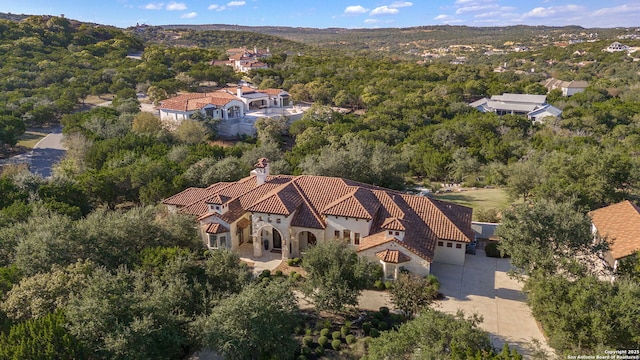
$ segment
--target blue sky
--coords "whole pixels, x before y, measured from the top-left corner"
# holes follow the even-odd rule
[[[636,0],[417,0],[410,1],[394,0],[350,0],[346,1],[324,0],[186,0],[179,1],[146,0],[0,0],[0,12],[64,15],[69,18],[123,27],[144,23],[151,25],[176,24],[231,24],[263,26],[267,25],[322,28],[333,27],[356,28],[387,27],[404,27],[441,24],[479,26],[503,26],[520,24],[535,25],[580,25],[586,27],[640,27],[640,1]]]

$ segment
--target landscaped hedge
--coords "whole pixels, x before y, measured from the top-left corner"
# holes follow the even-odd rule
[[[332,334],[332,336],[333,340],[337,340],[341,339],[342,336],[340,331],[334,331]]]
[[[356,341],[356,340],[355,336],[350,334],[351,335],[347,335],[345,341],[346,339],[346,343],[350,345],[355,343]]]
[[[333,340],[331,344],[332,348],[336,351],[340,351],[338,350],[340,349],[342,344],[340,340]]]
[[[320,333],[321,336],[325,336],[326,337],[330,333],[330,329],[328,328],[323,328]]]
[[[318,344],[322,347],[326,347],[327,343],[328,345],[329,339],[325,336],[320,336],[318,340]]]

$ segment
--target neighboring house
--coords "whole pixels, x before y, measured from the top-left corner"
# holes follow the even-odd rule
[[[253,115],[249,117],[249,113],[259,110],[264,111],[276,108],[283,110],[290,107],[290,98],[289,93],[281,89],[270,89],[260,90],[245,86],[239,86],[235,88],[227,88],[207,93],[190,93],[181,95],[161,101],[158,108],[161,120],[177,126],[182,120],[189,119],[194,113],[199,112],[212,118],[221,120],[219,127],[219,133],[223,136],[233,136],[237,134],[246,134],[251,135],[255,134],[254,123],[257,117],[270,116],[271,113]]]
[[[236,182],[220,182],[205,188],[189,188],[162,201],[170,210],[192,215],[197,218],[203,242],[210,248],[227,248],[237,252],[242,247],[251,247],[255,257],[261,257],[265,251],[282,253],[282,260],[301,256],[309,246],[331,239],[342,239],[352,246],[360,255],[381,262],[386,278],[395,279],[401,267],[419,275],[430,274],[430,266],[433,261],[460,265],[464,265],[466,245],[474,241],[474,233],[471,227],[472,209],[466,207],[421,196],[416,196],[340,178],[304,175],[298,176],[281,175],[269,176],[269,161],[262,157],[250,175]]]
[[[493,95],[490,99],[484,98],[468,104],[473,107],[482,112],[492,112],[501,115],[511,114],[514,115],[524,115],[534,122],[539,122],[547,116],[552,116],[559,117],[562,111],[546,103],[546,95],[516,94],[506,93],[502,95]]]
[[[617,269],[620,260],[640,250],[640,207],[627,200],[622,202],[589,212],[592,222],[592,232],[598,241],[606,240],[609,244],[609,250],[605,255],[605,260],[608,266],[615,272]]]
[[[619,42],[614,42],[607,47],[608,48],[603,49],[604,51],[611,52],[615,52],[626,51],[630,50],[630,47],[626,45],[624,45]]]
[[[588,81],[580,81],[576,80],[572,81],[564,81],[553,78],[551,78],[541,82],[542,85],[546,87],[549,92],[555,89],[561,89],[563,96],[568,97],[573,95],[577,93],[583,92],[588,86]]]
[[[240,48],[228,49],[227,52],[229,59],[228,63],[224,63],[212,61],[211,65],[231,65],[236,71],[245,73],[255,69],[264,69],[268,68],[268,65],[260,60],[271,56],[269,48],[265,49],[257,49],[255,46],[252,52],[245,48]]]

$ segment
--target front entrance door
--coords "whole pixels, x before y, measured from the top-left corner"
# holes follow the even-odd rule
[[[275,229],[273,229],[273,248],[276,249],[281,249],[282,247],[282,241],[280,233]]]

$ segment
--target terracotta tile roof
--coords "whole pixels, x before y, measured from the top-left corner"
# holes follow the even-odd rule
[[[188,205],[210,194],[207,189],[192,187],[184,190],[183,191],[163,200],[162,203],[166,205],[174,205],[180,207]]]
[[[205,224],[204,229],[206,233],[211,234],[217,234],[222,233],[229,232],[229,229],[224,226],[224,225],[216,223],[212,223],[208,224]]]
[[[622,202],[589,212],[589,214],[600,236],[606,238],[609,242],[610,252],[615,259],[619,259],[630,255],[639,250],[640,250],[640,207],[627,200]]]
[[[362,188],[354,188],[351,193],[347,194],[344,196],[327,205],[326,208],[322,210],[322,214],[326,215],[341,216],[371,220],[380,205],[376,200],[377,200],[370,190]]]
[[[212,196],[207,198],[204,203],[211,204],[221,205],[227,202],[230,198],[227,196],[225,196],[220,194],[216,194]]]
[[[191,111],[200,109],[209,104],[217,106],[223,106],[229,103],[230,101],[235,100],[242,101],[235,96],[224,91],[216,91],[209,93],[191,93],[179,95],[175,97],[167,99],[161,102],[159,108],[162,109],[182,111]]]
[[[407,255],[398,250],[387,250],[389,249],[374,253],[378,258],[384,262],[389,263],[394,263],[396,264],[410,261],[412,259]]]
[[[247,211],[288,216],[294,212],[298,207],[301,204],[302,200],[296,188],[293,184],[289,183],[283,187],[280,187],[272,191],[253,205],[246,209]]]
[[[278,89],[268,88],[270,89],[258,90],[258,91],[269,95],[274,96],[278,95],[284,92],[286,93],[287,92],[282,89]]]
[[[401,231],[405,231],[407,227],[407,226],[404,225],[408,222],[406,220],[400,219],[396,217],[390,217],[385,220],[381,226],[381,228],[389,230]]]

